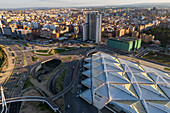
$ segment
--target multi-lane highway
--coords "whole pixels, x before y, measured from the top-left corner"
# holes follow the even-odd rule
[[[29,76],[29,71],[33,64],[30,51],[24,49],[23,45],[20,44],[14,41],[9,40],[11,39],[2,40],[1,38],[0,44],[5,46],[9,47],[11,51],[10,50],[9,54],[14,54],[16,59],[16,61],[14,63],[16,64],[14,68],[13,72],[11,76],[8,77],[10,78],[6,80],[6,82],[3,87],[5,88],[4,93],[5,93],[5,97],[8,98],[12,97],[16,97],[20,96],[20,94],[22,90],[25,80],[26,81],[28,74]],[[20,108],[21,103],[19,102],[17,103],[12,103],[8,106],[10,107],[9,110],[10,113],[18,113],[18,111]]]
[[[27,71],[27,70],[23,68],[24,63],[23,62],[24,58],[21,52],[17,52],[15,53],[17,61],[16,59],[16,65],[12,75],[11,76],[9,80],[5,86],[4,86],[7,90],[6,89],[5,94],[6,98],[8,98],[12,96],[12,93],[15,88],[15,87],[19,87],[17,85],[17,83],[20,77],[24,74],[26,73],[23,71]],[[7,45],[14,51],[19,51],[18,48],[12,45]]]
[[[19,96],[20,92],[21,93],[23,85],[22,83],[26,80],[26,77],[28,74],[28,70],[22,66],[24,66],[24,55],[16,46],[12,45],[8,45],[8,47],[10,47],[15,54],[16,60],[16,65],[14,70],[13,73],[5,86],[4,86],[7,90],[6,89],[5,94],[6,98],[12,97],[16,97]],[[19,107],[21,103],[19,102],[17,103],[13,103],[8,106],[10,106],[9,111],[11,113],[18,113],[19,108],[20,109]],[[25,79],[22,78],[24,78],[25,76]]]
[[[69,90],[64,96],[65,111],[65,113],[75,113],[75,108],[74,110],[75,106],[75,101],[76,95],[77,89],[76,91],[77,84],[79,77],[79,72],[81,65],[81,59],[79,62],[79,66],[77,68],[78,71],[75,76],[75,81],[74,80],[75,83],[74,82],[72,90]],[[73,78],[69,78],[69,74],[67,78],[69,79],[65,79],[65,87],[69,86],[69,84]],[[69,110],[68,106],[69,104],[70,108]],[[71,69],[70,72],[72,72]]]

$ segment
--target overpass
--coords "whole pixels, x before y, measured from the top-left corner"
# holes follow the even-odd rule
[[[76,80],[75,81],[76,77],[76,73],[78,68],[79,61],[77,61],[73,74],[73,78],[69,85],[62,91],[57,94],[48,98],[51,98],[49,99],[53,101],[58,98],[62,96],[70,90],[71,90],[74,85]]]
[[[86,52],[86,57],[90,57],[88,56],[91,55],[93,53],[95,53],[99,51],[100,50],[94,49],[90,49],[90,50]]]
[[[52,101],[48,98],[39,96],[22,96],[24,97],[20,97],[10,98],[6,99],[6,103],[16,102],[27,101],[36,101],[45,102],[55,111],[59,110],[59,107]],[[2,100],[1,99],[0,104],[2,104]]]
[[[26,96],[11,98],[6,99],[6,103],[18,102],[25,101],[36,101],[45,102],[55,111],[59,111],[60,113],[59,109],[59,105],[58,107],[57,104],[54,103],[54,100],[62,96],[70,90],[71,90],[75,83],[76,75],[78,67],[79,61],[77,61],[73,74],[73,78],[69,85],[62,91],[57,94],[50,97],[34,96]],[[0,104],[3,104],[2,100],[0,100]]]

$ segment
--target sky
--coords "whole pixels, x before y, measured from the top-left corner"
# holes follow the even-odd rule
[[[70,7],[93,6],[98,6],[115,5],[123,5],[127,4],[144,3],[165,3],[169,2],[170,4],[170,0],[0,0],[0,8],[16,8],[33,7]]]

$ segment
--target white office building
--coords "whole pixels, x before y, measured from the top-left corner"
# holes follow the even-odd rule
[[[101,40],[101,35],[102,19],[102,14],[100,14],[97,12],[88,12],[86,18],[86,22],[87,23],[83,24],[83,39],[84,41],[88,40],[92,40],[96,42],[97,43],[99,43]]]
[[[0,34],[4,34],[3,26],[2,25],[2,21],[0,19]]]

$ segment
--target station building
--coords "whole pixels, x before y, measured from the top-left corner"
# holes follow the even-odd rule
[[[86,69],[83,73],[84,76],[87,76],[87,79],[85,79],[81,82],[87,89],[82,92],[79,96],[90,104],[94,105],[97,108],[102,111],[103,108],[108,109],[110,112],[119,113],[170,113],[170,75],[164,72],[132,62],[127,60],[121,59],[117,57],[109,55],[105,53],[98,52],[94,54],[90,58],[86,58],[85,61],[84,68]]]

